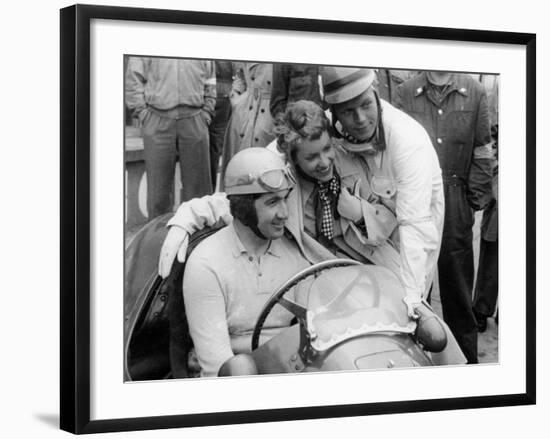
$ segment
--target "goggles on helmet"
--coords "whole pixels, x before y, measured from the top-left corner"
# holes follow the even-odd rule
[[[275,192],[286,189],[290,189],[296,184],[296,180],[288,164],[282,168],[270,169],[241,176],[233,182],[228,181],[226,185],[226,192],[234,194],[259,193],[266,192]]]
[[[283,169],[275,169],[271,170],[263,171],[256,176],[252,175],[251,177],[257,180],[258,183],[265,189],[273,192],[292,187],[296,182],[295,178],[287,164]]]

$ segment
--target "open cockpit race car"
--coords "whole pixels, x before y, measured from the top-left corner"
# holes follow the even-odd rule
[[[373,265],[365,265],[349,259],[335,259],[313,265],[293,276],[272,294],[258,317],[252,337],[252,357],[260,374],[416,367],[464,363],[462,354],[450,332],[445,330],[442,321],[431,314],[427,319],[421,311],[419,320],[409,319],[403,299],[404,291],[399,279],[388,269]],[[124,376],[126,381],[154,380],[198,376],[189,369],[189,354],[192,349],[185,313],[182,290],[184,263],[175,262],[169,276],[164,280],[157,274],[158,258],[167,230],[166,225],[172,214],[166,214],[148,223],[135,235],[126,248],[124,321]],[[273,306],[282,306],[294,315],[293,324],[265,343],[258,345],[262,327]],[[200,241],[218,229],[207,229],[191,236],[188,255]],[[284,295],[294,287],[296,302]]]

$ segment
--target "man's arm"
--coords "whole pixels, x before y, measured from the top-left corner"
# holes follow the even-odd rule
[[[144,91],[147,80],[146,67],[147,58],[139,57],[129,57],[126,73],[125,84],[125,101],[129,109],[133,110],[133,117],[138,117],[141,112],[146,108],[145,95]]]
[[[233,77],[233,81],[231,91],[229,96],[232,109],[236,106],[237,102],[239,102],[241,97],[247,89],[247,85],[244,73],[244,69],[246,68],[246,64],[239,62],[232,62]]]
[[[207,195],[200,198],[195,198],[186,202],[182,203],[174,215],[167,224],[168,227],[175,226],[182,228],[190,235],[209,226],[212,226],[221,221],[227,224],[231,222],[232,218],[229,208],[229,202],[224,192],[217,192],[211,195]]]
[[[196,198],[182,203],[167,225],[170,229],[163,243],[159,258],[159,275],[164,278],[168,277],[174,261],[177,255],[179,262],[184,262],[189,238],[192,234],[209,226],[212,226],[219,222],[229,224],[232,220],[229,208],[229,203],[224,193],[215,193],[212,195],[208,195],[201,198]]]
[[[418,130],[412,133],[413,138],[406,139],[402,138],[402,142],[406,142],[396,149],[393,163],[395,176],[397,183],[396,213],[399,224],[400,246],[401,275],[407,296],[407,300],[411,303],[419,303],[426,289],[428,258],[434,257],[440,242],[440,234],[431,212],[433,184],[432,180],[435,166],[439,166],[429,138],[425,130]],[[444,200],[439,200],[442,205]]]
[[[212,61],[205,61],[206,78],[204,86],[204,102],[203,109],[210,117],[211,121],[214,116],[215,112],[215,107],[217,94],[216,85],[216,80],[215,63]]]
[[[219,370],[225,361],[233,356],[230,339],[226,314],[226,304],[219,280],[209,264],[207,258],[199,255],[192,255],[186,265],[183,283],[183,291],[186,314],[190,333],[201,369],[201,376],[217,376]]]
[[[489,113],[486,92],[482,91],[477,113],[477,117],[475,126],[474,147],[472,161],[468,179],[467,197],[470,205],[474,210],[481,210],[487,206],[492,199],[492,187],[493,163],[494,157],[491,138]]]

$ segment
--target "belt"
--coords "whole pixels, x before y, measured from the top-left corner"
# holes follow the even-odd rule
[[[173,108],[164,110],[165,109],[158,109],[154,107],[149,105],[148,109],[155,114],[160,117],[175,120],[190,118],[195,116],[199,114],[202,109],[201,107],[193,107],[185,105],[179,105]]]

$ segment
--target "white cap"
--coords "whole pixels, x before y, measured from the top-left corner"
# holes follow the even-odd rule
[[[371,69],[350,68],[342,67],[332,67],[328,66],[322,68],[322,77],[325,101],[329,104],[337,104],[346,102],[360,95],[368,89],[372,84],[375,78],[375,72]]]

